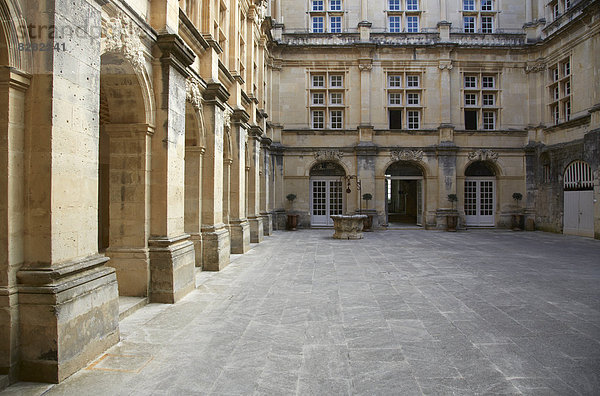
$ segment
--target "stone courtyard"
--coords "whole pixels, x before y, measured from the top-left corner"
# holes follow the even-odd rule
[[[222,395],[275,394],[321,395],[366,394],[452,394],[461,395],[478,394],[593,395],[600,391],[600,241],[539,232],[531,233],[491,230],[453,233],[407,230],[367,233],[362,241],[343,241],[331,239],[332,230],[306,230],[295,232],[277,232],[246,254],[232,257],[232,264],[220,272],[198,272],[196,290],[174,305],[150,304],[120,322],[121,342],[59,385],[16,383],[1,394],[35,395],[208,394]]]

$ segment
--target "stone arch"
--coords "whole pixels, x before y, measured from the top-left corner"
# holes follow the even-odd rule
[[[392,176],[417,176],[424,177],[427,175],[427,171],[425,167],[422,163],[415,161],[407,161],[401,160],[399,161],[391,161],[386,167],[384,173],[386,175],[391,174],[388,172],[396,170],[398,174]],[[409,171],[410,169],[415,169],[414,173]],[[392,169],[396,167],[399,169]],[[407,173],[405,174],[399,174],[401,173]]]
[[[28,48],[30,44],[30,40],[25,18],[23,16],[19,2],[15,0],[2,0],[0,3],[0,35],[2,36],[0,40],[0,65],[5,65],[19,70],[28,74],[32,74],[32,51],[19,50],[20,44]]]
[[[201,109],[194,107],[190,101],[186,102],[185,131],[186,147],[205,147],[206,142],[205,137],[205,130],[204,121]]]
[[[501,169],[496,163],[491,161],[487,161],[475,160],[476,161],[471,161],[466,164],[463,173],[466,176],[492,176],[496,177],[501,176]]]
[[[109,265],[116,269],[119,291],[120,295],[133,296],[147,296],[149,292],[149,253],[148,248],[150,209],[149,205],[150,189],[151,138],[154,130],[154,106],[152,89],[146,72],[142,64],[138,62],[126,50],[113,47],[100,56],[100,129],[99,148],[100,154],[98,196],[98,248],[110,257]]]
[[[324,160],[325,161],[319,161],[312,166],[309,171],[309,176],[338,176],[342,177],[348,174],[346,170],[340,162]]]
[[[403,163],[409,165],[414,166],[420,169],[424,178],[431,174],[431,172],[428,166],[425,162],[420,161],[408,160],[401,160],[391,159],[384,163],[383,170],[383,177],[391,166],[397,163]]]
[[[305,175],[309,177],[311,176],[311,170],[316,166],[320,164],[327,163],[335,164],[335,165],[340,167],[344,170],[344,175],[348,175],[351,174],[348,167],[344,162],[340,160],[330,159],[317,159],[309,163],[305,170]]]

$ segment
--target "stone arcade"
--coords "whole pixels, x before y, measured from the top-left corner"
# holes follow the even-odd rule
[[[330,226],[330,214],[353,214],[365,205],[356,188],[346,194],[340,179],[347,174],[359,177],[380,228],[399,224],[444,229],[450,194],[457,194],[461,227],[508,227],[513,214],[521,211],[537,229],[600,237],[600,35],[600,0],[179,0],[54,0],[0,0],[0,368],[0,383],[21,380],[60,382],[119,340],[119,296],[140,296],[152,302],[174,303],[195,287],[194,274],[198,269],[217,271],[228,265],[231,254],[242,254],[285,225],[288,194],[296,194],[301,227]],[[513,193],[524,194],[520,204],[512,199]]]

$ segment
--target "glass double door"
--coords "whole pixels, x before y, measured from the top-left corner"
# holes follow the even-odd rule
[[[343,214],[343,188],[341,180],[337,177],[310,179],[310,194],[311,226],[333,226],[333,222],[330,216]]]
[[[464,208],[467,226],[495,226],[495,180],[487,178],[467,178],[465,181]]]

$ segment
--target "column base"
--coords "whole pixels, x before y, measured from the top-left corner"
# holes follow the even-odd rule
[[[18,295],[18,289],[15,287],[0,287],[0,375],[7,375],[9,383],[15,382],[18,378],[18,358],[19,338],[18,340],[19,328]],[[4,388],[0,383],[0,389]]]
[[[275,228],[277,230],[286,230],[287,224],[287,215],[285,211],[286,210],[276,210],[273,214],[274,218]]]
[[[190,241],[194,244],[195,258],[195,267],[198,268],[202,268],[202,234],[198,233],[194,233],[190,234]]]
[[[264,240],[263,225],[263,221],[262,217],[258,216],[249,216],[248,220],[250,224],[250,239],[251,243],[259,243]]]
[[[148,292],[150,279],[149,262],[149,252],[147,248],[108,248],[106,254],[111,260],[106,264],[111,267],[115,268],[118,284],[119,295],[124,296],[144,297],[148,296]]]
[[[195,270],[194,245],[189,239],[189,235],[185,234],[174,238],[153,238],[149,240],[150,262],[150,302],[165,303],[174,303],[179,300],[195,288]]]
[[[229,227],[231,242],[231,254],[243,254],[250,250],[250,226],[249,222],[245,219],[241,220],[231,220]]]
[[[263,232],[264,236],[271,236],[273,233],[273,227],[272,214],[270,213],[261,213],[261,216],[263,220]]]
[[[203,270],[210,271],[219,271],[226,267],[230,262],[230,236],[228,230],[223,223],[213,227],[206,227],[202,229],[203,245]]]
[[[51,267],[40,268],[24,267],[17,274],[20,285],[19,290],[20,342],[21,346],[20,379],[26,381],[58,383],[85,366],[94,358],[119,341],[118,319],[119,311],[117,281],[114,269],[103,265],[108,261],[107,257],[96,255],[86,258]]]

